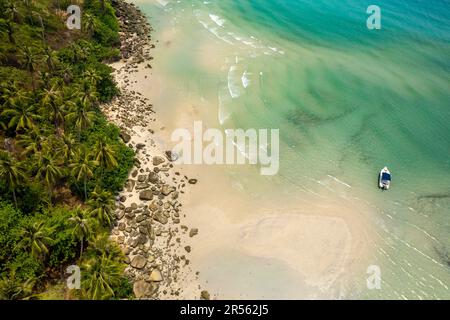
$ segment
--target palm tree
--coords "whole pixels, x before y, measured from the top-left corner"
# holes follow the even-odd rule
[[[47,186],[51,195],[53,192],[53,186],[63,174],[62,170],[60,167],[60,161],[55,156],[51,154],[52,151],[45,149],[38,153],[38,160],[36,164],[37,169],[36,178],[41,179]]]
[[[115,207],[115,201],[110,192],[102,190],[97,186],[91,194],[91,198],[86,202],[90,207],[90,214],[98,221],[105,226],[110,226],[113,220],[114,211]]]
[[[46,228],[43,221],[38,221],[31,224],[26,225],[20,228],[19,233],[21,239],[19,243],[18,242],[18,247],[22,248],[26,250],[35,258],[42,259],[49,252],[48,245],[52,242],[52,238],[49,237],[50,229]]]
[[[33,90],[37,89],[36,88],[35,79],[35,75],[38,63],[39,63],[39,58],[38,56],[31,47],[25,46],[22,51],[21,55],[22,61],[22,65],[31,73],[32,79]]]
[[[23,156],[28,156],[40,152],[42,149],[44,141],[45,141],[43,133],[37,128],[34,128],[29,130],[25,133],[17,136],[16,140],[16,144],[24,149],[22,153]]]
[[[89,69],[85,71],[83,75],[84,79],[86,79],[91,85],[95,87],[98,82],[102,79],[94,69]]]
[[[23,165],[19,162],[13,160],[11,156],[8,152],[0,151],[0,176],[1,180],[7,184],[9,190],[13,193],[13,197],[16,208],[17,208],[16,188],[23,184],[26,179],[26,171]]]
[[[59,132],[58,129],[64,125],[64,118],[65,114],[64,105],[62,101],[62,93],[55,84],[49,89],[44,89],[41,98],[41,107],[40,109],[44,114],[48,112],[52,121],[53,120],[56,131]]]
[[[73,233],[76,238],[80,241],[80,259],[81,261],[83,250],[83,245],[85,240],[90,236],[91,232],[90,222],[86,211],[78,207],[74,212],[72,216],[69,220],[73,227]]]
[[[98,92],[96,91],[95,84],[87,80],[80,82],[82,83],[78,85],[78,89],[80,93],[79,96],[80,97],[82,101],[89,103],[92,105],[96,104],[98,101]],[[99,76],[95,75],[93,75],[97,77]]]
[[[74,123],[76,129],[78,133],[78,139],[80,139],[81,131],[89,127],[94,119],[95,117],[95,112],[92,110],[90,105],[86,101],[78,100],[68,113],[65,118],[70,122]]]
[[[11,271],[7,277],[6,273],[0,280],[0,300],[17,300],[22,299],[29,295],[32,291],[34,285],[34,281],[31,279],[26,280],[25,282],[21,282],[16,278],[15,271]]]
[[[65,164],[68,164],[69,160],[71,160],[75,154],[75,148],[77,144],[72,134],[68,133],[70,134],[64,134],[61,136],[61,140],[62,144],[59,150],[58,149],[59,156],[61,156],[64,160]]]
[[[57,53],[48,46],[47,45],[44,49],[43,54],[43,59],[46,61],[48,69],[50,72],[54,72],[56,63],[58,62]]]
[[[87,13],[83,15],[83,30],[89,34],[90,37],[98,27],[98,22],[95,16],[88,13]]]
[[[35,107],[33,104],[27,105],[23,102],[13,101],[11,106],[3,111],[1,114],[3,116],[11,117],[7,127],[15,127],[16,133],[22,129],[30,129],[34,128],[34,119],[40,118],[35,113]]]
[[[123,265],[119,262],[114,260],[105,253],[104,253],[99,257],[94,257],[85,262],[82,266],[82,284],[81,282],[83,297],[94,300],[103,299],[108,299],[114,296],[114,292],[113,287],[119,284],[121,280],[123,271]]]
[[[94,147],[93,151],[95,155],[95,159],[99,164],[102,169],[102,171],[105,169],[110,169],[114,168],[118,166],[118,163],[115,156],[116,152],[113,149],[106,141],[105,137],[100,137],[96,143]]]
[[[14,36],[14,23],[9,17],[3,21],[2,22],[2,31],[6,31],[7,35],[8,35],[8,39],[11,44],[15,44],[16,42]]]
[[[5,12],[9,20],[16,22],[20,22],[19,19],[21,14],[17,5],[17,1],[11,0],[7,2],[6,12],[5,10]]]
[[[108,233],[100,233],[94,237],[89,239],[89,245],[88,254],[94,256],[99,256],[105,254],[110,258],[116,261],[123,261],[124,255],[120,247],[116,243],[111,241]]]
[[[78,181],[83,181],[84,185],[84,189],[85,201],[87,201],[87,180],[93,176],[93,170],[97,164],[97,161],[93,160],[91,155],[87,152],[85,148],[80,148],[76,153],[72,163],[68,166],[71,168],[71,175]]]

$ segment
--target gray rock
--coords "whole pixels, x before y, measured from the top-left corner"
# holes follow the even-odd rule
[[[210,295],[208,291],[204,290],[202,291],[200,296],[201,300],[210,300]]]
[[[125,132],[121,132],[120,135],[124,143],[128,143],[131,139],[131,136]]]
[[[161,187],[161,192],[164,196],[168,196],[171,193],[175,191],[176,190],[172,187],[168,185],[163,185],[162,189]]]
[[[154,215],[153,219],[156,221],[160,222],[162,224],[166,224],[168,223],[168,219],[162,212],[158,212]]]
[[[140,191],[139,198],[141,200],[148,201],[153,199],[153,194],[151,190],[145,190],[141,192]]]
[[[133,268],[140,269],[144,268],[147,262],[147,261],[143,256],[137,255],[131,261],[131,265]]]
[[[153,172],[150,172],[148,176],[148,181],[153,184],[157,183],[159,181],[159,177],[157,173]]]
[[[154,158],[153,156],[153,165],[156,166],[157,166],[165,162],[165,159],[163,157],[159,156],[155,156]]]
[[[192,237],[193,237],[198,234],[198,229],[196,228],[192,228],[189,233],[189,236]]]
[[[148,279],[149,281],[154,282],[159,282],[163,281],[163,278],[161,273],[160,270],[156,269],[153,269]]]
[[[152,284],[147,282],[143,280],[139,280],[139,281],[134,282],[133,287],[133,292],[136,298],[139,299],[144,297],[148,297],[152,295],[154,290],[154,288]]]

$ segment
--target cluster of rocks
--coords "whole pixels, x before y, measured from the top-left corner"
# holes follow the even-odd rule
[[[189,259],[184,255],[192,251],[190,246],[184,246],[184,254],[180,253],[182,234],[192,237],[198,234],[198,230],[181,224],[181,209],[182,205],[179,201],[179,196],[190,181],[178,172],[169,173],[173,166],[168,159],[161,156],[151,157],[139,152],[144,151],[146,146],[140,146],[136,143],[135,148],[140,154],[138,158],[140,163],[132,172],[122,192],[117,198],[116,222],[113,231],[113,237],[122,248],[126,256],[125,262],[130,265],[126,270],[127,274],[134,280],[134,293],[137,298],[158,298],[158,289],[162,286],[165,294],[176,296],[180,294],[179,289],[176,285],[177,279],[177,274],[181,268],[189,264]],[[153,166],[153,170],[149,169]]]
[[[183,244],[182,239],[196,236],[199,231],[195,228],[190,228],[182,224],[182,218],[180,198],[188,184],[196,184],[197,180],[183,175],[175,170],[172,163],[178,156],[169,151],[159,152],[152,138],[147,138],[154,133],[150,126],[154,118],[154,112],[148,99],[144,98],[141,93],[132,90],[128,75],[138,71],[139,67],[151,60],[149,50],[154,47],[151,43],[149,33],[151,29],[144,15],[132,4],[117,0],[112,2],[115,7],[121,28],[121,50],[125,64],[114,74],[122,93],[111,102],[102,106],[103,111],[108,119],[120,127],[122,140],[136,153],[134,167],[122,191],[117,197],[116,219],[111,237],[119,244],[126,256],[125,262],[128,266],[125,271],[132,281],[135,297],[141,299],[154,299],[162,297],[178,297],[183,289],[179,283],[182,268],[189,268],[189,260],[186,255],[192,250],[191,246]],[[145,129],[145,137],[139,132],[137,128]],[[204,299],[205,293],[199,295]]]
[[[152,48],[155,46],[150,44],[150,48],[145,47],[151,39],[150,33],[152,30],[151,26],[143,13],[132,3],[128,3],[121,0],[113,0],[112,3],[116,11],[116,15],[119,21],[120,30],[119,34],[121,42],[120,50],[123,58],[127,59],[131,58],[134,62],[139,63],[151,60],[149,49]]]

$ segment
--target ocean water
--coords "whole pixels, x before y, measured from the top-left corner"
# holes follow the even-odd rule
[[[175,112],[193,114],[207,126],[223,128],[280,128],[280,171],[276,177],[261,177],[255,168],[223,167],[224,172],[235,181],[231,188],[243,190],[254,206],[280,206],[286,201],[336,201],[343,205],[365,209],[353,212],[356,220],[363,217],[371,246],[361,263],[362,268],[370,264],[379,266],[382,273],[382,290],[367,290],[364,275],[347,277],[332,294],[332,298],[370,298],[417,299],[450,298],[450,2],[446,0],[425,1],[419,0],[378,0],[382,15],[380,31],[366,28],[367,8],[372,1],[342,0],[244,0],[172,1],[140,0],[135,2],[148,15],[155,30],[153,36],[158,42],[155,51],[154,74],[160,79],[154,104],[167,123],[176,117],[171,127],[177,127],[180,116],[174,117]],[[377,174],[386,164],[393,175],[392,189],[387,192],[377,190]],[[286,288],[285,292],[296,292],[288,283],[292,283],[277,263],[276,273],[283,274],[279,285]],[[258,295],[258,276],[248,279],[253,298],[266,297],[267,291]],[[235,255],[236,260],[250,265],[253,258]],[[223,256],[215,252],[216,260],[225,265]],[[280,297],[296,298],[304,296],[292,294]]]

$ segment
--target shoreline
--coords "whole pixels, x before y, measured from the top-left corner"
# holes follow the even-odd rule
[[[171,154],[161,149],[157,142],[159,138],[149,124],[157,121],[153,107],[148,98],[144,98],[142,93],[132,87],[132,83],[137,83],[138,74],[146,79],[151,76],[151,57],[150,50],[156,47],[151,42],[151,27],[145,15],[133,4],[118,0],[113,2],[120,25],[121,49],[122,60],[111,64],[115,71],[113,75],[121,93],[109,103],[100,107],[109,121],[117,125],[121,130],[121,136],[124,142],[135,151],[135,164],[122,191],[117,197],[116,221],[110,237],[119,244],[126,256],[127,267],[124,273],[132,280],[134,294],[137,299],[178,299],[182,297],[209,299],[209,293],[197,286],[190,293],[185,293],[183,282],[196,282],[197,276],[190,267],[189,254],[192,248],[188,244],[188,239],[194,237],[198,233],[198,229],[184,225],[183,221],[185,217],[182,208],[187,189],[197,183],[196,179],[189,178],[175,168],[172,163]]]

